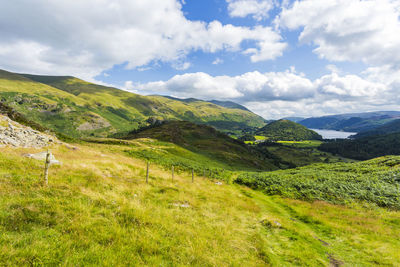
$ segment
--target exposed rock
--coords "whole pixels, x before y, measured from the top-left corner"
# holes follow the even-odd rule
[[[39,160],[45,161],[47,156],[47,152],[45,151],[46,152],[41,152],[33,154],[26,154],[23,156],[34,159]],[[56,159],[52,153],[50,153],[50,164],[52,165],[54,164],[59,165],[62,163]]]
[[[176,206],[174,207],[189,208],[191,207],[189,203],[185,202],[183,203],[173,203],[170,205]]]
[[[51,144],[56,144],[61,143],[56,137],[34,130],[31,128],[20,124],[3,115],[0,115],[0,146],[25,147],[39,148],[48,146]]]
[[[92,114],[87,114],[89,121],[83,123],[77,127],[77,130],[82,131],[87,131],[100,129],[108,127],[112,126],[111,125],[109,122],[100,116],[96,114],[94,114],[90,113]]]

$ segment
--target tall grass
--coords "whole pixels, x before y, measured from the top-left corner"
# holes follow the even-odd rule
[[[62,166],[51,166],[48,187],[42,186],[43,162],[25,158],[21,154],[35,152],[39,150],[0,148],[0,266],[329,266],[334,259],[350,266],[399,265],[400,229],[400,212],[374,207],[365,208],[355,204],[340,206],[319,202],[312,203],[268,196],[240,185],[216,184],[208,179],[197,177],[192,184],[189,172],[176,173],[174,181],[170,180],[172,174],[156,164],[151,164],[149,184],[145,183],[145,161],[127,154],[127,145],[79,144],[75,150],[62,146],[52,147],[53,154],[62,162]],[[376,163],[384,169],[391,169],[390,165],[397,166],[397,160]],[[147,147],[147,143],[135,142],[136,147]],[[370,169],[365,165],[364,174]]]

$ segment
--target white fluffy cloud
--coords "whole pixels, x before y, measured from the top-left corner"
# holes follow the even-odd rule
[[[223,63],[224,62],[221,58],[217,58],[211,63],[214,65],[218,65]]]
[[[239,17],[243,18],[251,15],[255,20],[259,21],[263,19],[268,18],[268,14],[270,10],[274,8],[274,2],[271,0],[227,0],[228,6],[228,12],[231,17]]]
[[[257,71],[249,72],[239,76],[216,76],[214,77],[202,72],[196,73],[189,73],[181,75],[177,75],[167,81],[152,82],[145,84],[136,84],[134,87],[132,82],[128,82],[129,86],[127,89],[135,88],[139,91],[144,92],[164,94],[168,94],[180,97],[196,97],[204,99],[235,99],[241,102],[252,101],[256,99],[259,101],[269,101],[277,99],[292,101],[313,96],[316,91],[313,82],[292,71],[261,73]]]
[[[150,0],[142,1],[120,0],[88,0],[72,1],[21,0],[17,1],[1,1],[0,8],[0,67],[16,71],[55,74],[70,74],[85,78],[90,78],[115,65],[126,63],[129,69],[145,65],[155,61],[170,62],[179,69],[187,69],[190,65],[184,59],[187,54],[195,50],[213,53],[222,50],[241,51],[242,41],[251,40],[254,45],[251,50],[246,51],[254,61],[273,59],[281,55],[286,46],[281,40],[281,36],[270,27],[257,27],[253,28],[224,25],[217,21],[209,23],[198,21],[191,21],[185,18],[181,9],[181,3],[177,0]]]
[[[315,84],[321,94],[352,98],[368,97],[369,98],[378,97],[382,93],[388,88],[385,84],[381,83],[377,83],[366,80],[356,75],[350,75],[340,76],[336,73],[331,73],[331,74],[323,76],[315,81]]]
[[[158,94],[166,94],[184,98],[193,97],[204,99],[232,100],[243,104],[259,114],[267,118],[278,118],[286,116],[310,116],[337,113],[386,109],[397,109],[399,101],[398,90],[400,86],[400,78],[395,79],[396,73],[392,75],[393,79],[384,75],[388,72],[370,68],[363,77],[355,75],[340,75],[334,71],[313,81],[307,78],[301,73],[297,73],[294,68],[283,72],[273,72],[261,73],[256,71],[237,76],[211,76],[205,73],[189,73],[182,75],[177,75],[167,81],[160,81],[143,84],[136,84],[130,81],[126,84],[125,88],[141,93]]]
[[[400,11],[400,2],[396,0],[305,0],[301,1],[296,1],[288,7],[283,9],[276,22],[281,28],[287,28],[291,30],[301,29],[299,40],[304,43],[310,43],[316,46],[314,52],[323,58],[333,61],[361,61],[367,64],[378,65],[390,64],[400,66],[400,23],[399,19]]]

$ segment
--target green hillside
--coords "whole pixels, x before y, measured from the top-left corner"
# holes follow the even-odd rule
[[[360,138],[368,136],[383,135],[387,134],[396,133],[400,132],[400,119],[399,119],[392,121],[381,126],[373,129],[372,130],[364,131],[360,132],[353,137],[355,138]]]
[[[266,170],[273,170],[279,168],[279,164],[275,163],[273,159],[269,158],[265,155],[247,146],[241,141],[236,140],[216,130],[212,127],[204,125],[198,125],[190,122],[182,121],[171,121],[151,128],[129,134],[125,139],[149,138],[156,139],[161,141],[173,143],[188,150],[204,156],[211,160],[222,163],[231,170],[247,170],[251,169]]]
[[[72,149],[63,145],[52,147],[52,152],[63,164],[59,166],[51,166],[49,173],[49,186],[42,186],[43,162],[21,157],[25,153],[31,153],[38,150],[2,148],[0,152],[0,266],[335,266],[342,264],[349,266],[399,265],[400,212],[364,204],[332,205],[322,201],[308,202],[267,195],[239,185],[218,184],[211,179],[196,175],[193,184],[189,172],[176,172],[172,182],[171,172],[151,162],[149,184],[145,184],[146,166],[145,162],[127,153],[126,149],[142,147],[152,151],[157,150],[156,141],[138,140],[129,145],[78,144]],[[385,162],[381,160],[370,166],[378,168],[377,178],[398,169],[398,159],[393,158]],[[342,176],[355,174],[359,180],[370,177],[368,165],[351,168],[346,165]],[[289,187],[293,186],[288,175],[294,170],[282,172],[289,178],[283,180]],[[318,181],[323,181],[328,172],[317,172]],[[366,192],[372,186],[365,182],[360,192]],[[387,179],[377,185],[390,184]],[[278,189],[284,183],[277,181]],[[301,188],[307,188],[304,181]],[[336,169],[334,174],[341,172]]]
[[[317,149],[319,145],[321,145],[322,141],[314,140],[309,140],[307,141],[290,141],[268,142],[261,142],[253,146],[258,150],[264,152],[278,159],[281,163],[279,166],[283,169],[299,167],[308,165],[316,163],[320,163],[353,162],[354,160],[349,159],[338,156],[333,155],[330,153],[321,151]]]
[[[257,131],[256,135],[266,136],[269,140],[290,141],[313,140],[320,140],[323,138],[319,134],[299,124],[292,121],[286,120],[279,120],[277,121],[273,121]]]
[[[291,198],[313,201],[326,201],[337,204],[343,204],[359,202],[366,202],[383,207],[396,209],[400,209],[399,187],[400,177],[400,157],[391,156],[387,157],[377,158],[369,161],[353,163],[317,164],[290,170],[281,170],[272,172],[256,173],[243,173],[237,178],[236,182],[264,192],[271,195],[279,195]]]
[[[219,105],[199,100],[188,103],[160,96],[143,96],[113,88],[89,83],[73,77],[61,76],[52,76],[22,75],[0,70],[0,98],[2,103],[43,126],[60,133],[75,137],[86,136],[106,136],[119,132],[127,132],[148,125],[148,121],[171,119],[184,120],[211,125],[221,130],[233,132],[248,128],[260,127],[264,125],[264,119],[257,115],[245,110],[234,108],[225,108]]]

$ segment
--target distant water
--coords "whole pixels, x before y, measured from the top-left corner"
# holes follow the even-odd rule
[[[355,132],[347,132],[331,130],[314,129],[310,129],[313,130],[319,134],[325,139],[337,139],[335,138],[345,139],[352,135],[358,134]]]

